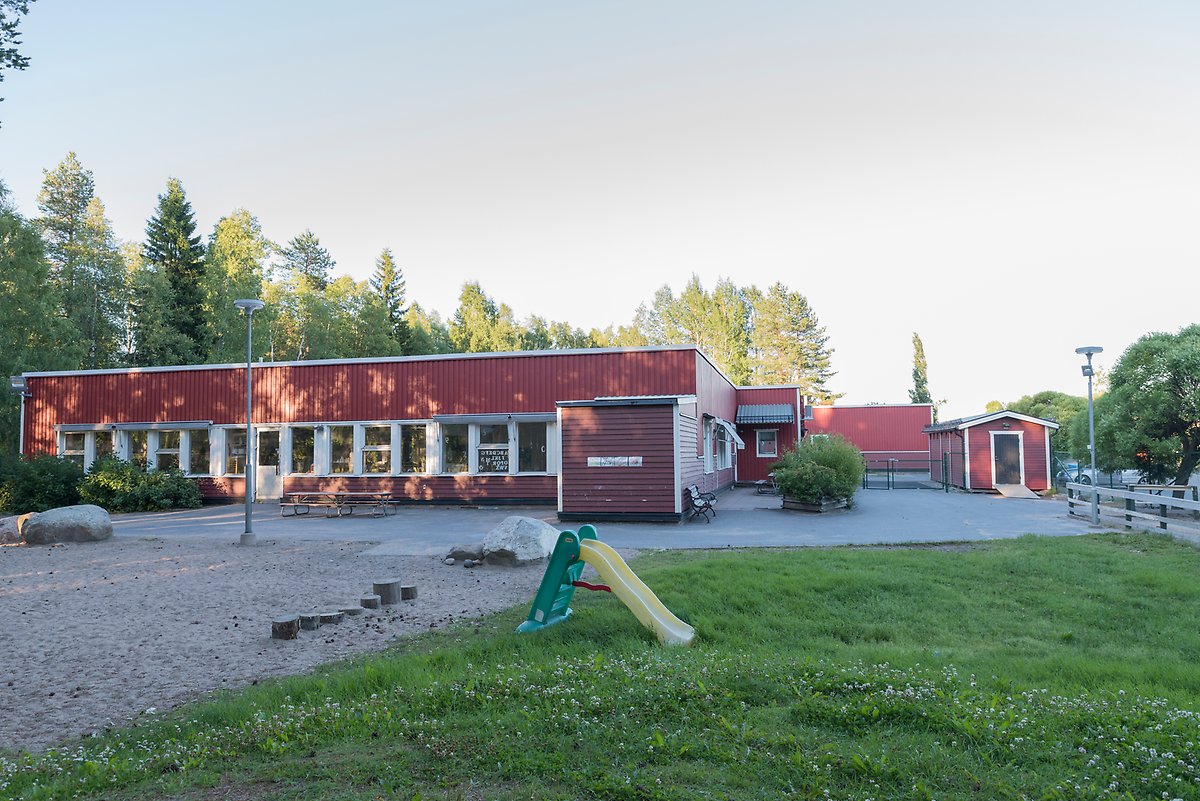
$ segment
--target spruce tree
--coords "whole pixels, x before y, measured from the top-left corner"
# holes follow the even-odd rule
[[[167,337],[173,344],[167,351],[158,353],[156,357],[182,363],[192,363],[203,359],[207,356],[205,324],[203,280],[204,272],[204,251],[200,236],[195,233],[197,226],[190,203],[179,180],[171,177],[165,194],[159,196],[156,214],[149,221],[146,229],[147,239],[143,254],[148,267],[164,277],[167,291],[165,324],[175,335]]]
[[[407,353],[409,336],[405,305],[406,295],[406,284],[401,270],[395,263],[391,250],[385,247],[376,260],[375,270],[370,280],[370,286],[386,317],[386,325],[391,338],[399,348],[401,353]]]

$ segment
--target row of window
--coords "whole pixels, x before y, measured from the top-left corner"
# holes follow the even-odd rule
[[[557,473],[554,423],[509,421],[500,423],[347,423],[256,427],[256,464],[261,468],[276,468],[281,475],[356,475]],[[181,469],[194,476],[245,475],[247,453],[245,428],[213,427],[175,430],[101,430],[60,433],[59,454],[87,468],[97,459],[114,455],[146,469]]]

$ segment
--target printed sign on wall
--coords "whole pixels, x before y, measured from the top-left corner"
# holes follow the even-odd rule
[[[643,456],[589,456],[587,462],[587,467],[643,467]]]

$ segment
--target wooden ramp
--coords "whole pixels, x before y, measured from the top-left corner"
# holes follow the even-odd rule
[[[1022,484],[997,484],[993,486],[1002,496],[1010,498],[1018,498],[1037,499],[1039,496]]]

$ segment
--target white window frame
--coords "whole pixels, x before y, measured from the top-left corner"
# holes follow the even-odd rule
[[[66,459],[78,456],[82,460],[81,469],[86,471],[90,464],[88,457],[89,432],[72,431],[70,432],[59,432],[59,438],[58,457]],[[66,446],[68,438],[73,436],[78,436],[82,437],[82,448],[75,450],[68,450]]]
[[[209,428],[202,429],[208,436],[208,447],[204,457],[208,468],[204,473],[192,472],[191,467],[194,431],[190,430],[181,431],[180,458],[180,469],[188,476],[198,477],[211,475],[212,461],[212,450],[213,430]]]
[[[779,458],[779,429],[756,429],[755,433],[756,445],[756,456],[759,458]],[[774,446],[774,452],[769,453],[763,452],[763,435],[767,433],[773,434]]]
[[[714,437],[714,466],[717,471],[732,469],[732,460],[731,456],[733,443],[728,432],[723,425],[715,425],[713,433]]]
[[[284,462],[284,439],[286,439],[286,462],[280,466],[283,475],[311,476],[320,475],[320,462],[321,424],[295,424],[284,427],[285,434],[281,435],[281,462]],[[299,429],[307,429],[313,431],[313,450],[311,463],[312,469],[305,471],[296,471],[292,470],[294,446],[293,438],[294,432]]]
[[[243,427],[228,427],[222,430],[221,447],[219,454],[221,471],[220,475],[234,477],[242,477],[246,476],[245,465],[249,455],[248,440],[243,450],[243,472],[228,472],[229,454],[228,448],[232,435],[240,435],[244,438],[247,430]]]
[[[394,423],[393,442],[393,457],[399,452],[399,459],[393,458],[393,474],[399,476],[430,475],[433,459],[433,450],[430,446],[435,440],[435,432],[431,431],[432,424],[424,421],[402,422]],[[425,463],[423,471],[407,472],[402,469],[405,460],[404,445],[404,428],[419,428],[425,431]],[[398,442],[400,447],[395,447]]]
[[[704,471],[706,475],[714,472],[713,455],[713,431],[714,423],[712,419],[704,419],[702,427],[703,435],[703,449]]]
[[[326,434],[324,447],[325,455],[324,471],[321,475],[330,476],[340,476],[361,475],[361,461],[359,448],[361,447],[361,435],[356,424],[344,422],[337,422],[324,424]],[[332,434],[335,427],[351,429],[351,456],[350,471],[333,473]]]
[[[183,470],[185,466],[185,461],[188,454],[187,445],[187,434],[183,430],[176,429],[154,430],[148,432],[148,451],[147,470],[159,471],[158,462],[159,454],[174,454],[178,465],[177,469]],[[161,438],[163,433],[177,433],[179,437],[179,444],[177,448],[160,448]]]
[[[510,433],[510,445],[514,454],[510,457],[510,465],[514,475],[534,476],[545,475],[554,475],[557,471],[553,469],[552,456],[554,449],[554,432],[557,424],[552,422],[522,422],[518,421],[513,423]],[[520,456],[520,425],[542,425],[545,431],[546,465],[546,471],[521,471],[519,462]]]
[[[395,426],[388,422],[369,422],[356,425],[356,466],[359,474],[372,476],[391,475],[395,473],[394,447],[395,439]],[[367,472],[365,467],[367,452],[374,453],[386,452],[388,456],[388,467],[386,471],[375,471]],[[370,428],[383,428],[388,430],[388,445],[366,445],[366,431]]]

